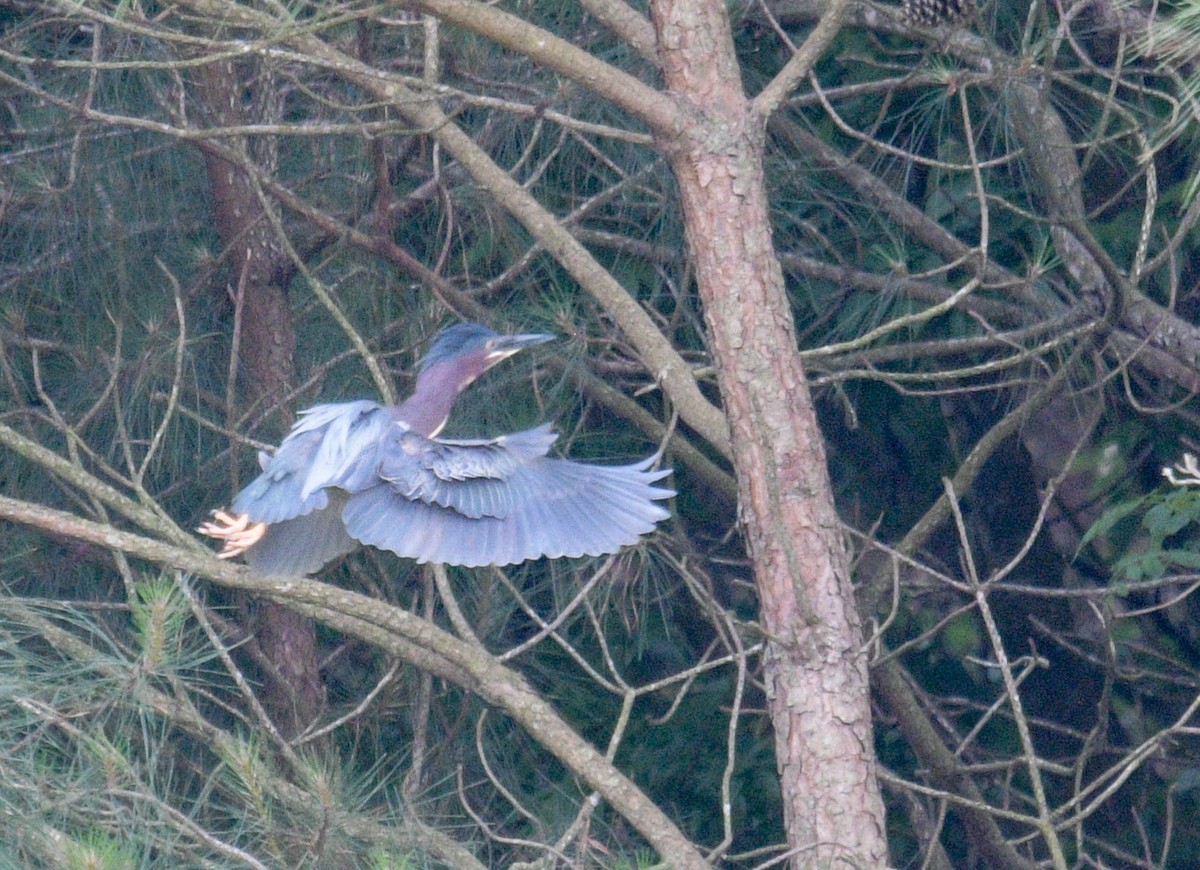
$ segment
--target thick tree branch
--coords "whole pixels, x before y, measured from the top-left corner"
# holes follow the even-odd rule
[[[805,78],[840,30],[853,0],[830,0],[817,25],[788,62],[752,101],[750,109],[762,124],[767,121],[801,80]]]
[[[652,87],[549,32],[492,5],[470,0],[406,0],[408,5],[477,34],[528,57],[541,65],[593,91],[636,117],[658,135],[670,138],[676,135],[689,121],[676,102]]]
[[[146,530],[154,533],[179,546],[201,548],[197,541],[157,511],[137,502],[80,468],[76,464],[21,434],[0,422],[0,444],[65,481],[82,492],[117,511]]]
[[[605,26],[632,47],[645,60],[657,67],[659,62],[657,54],[657,41],[652,24],[647,18],[621,0],[580,0],[580,5]]]
[[[458,683],[504,711],[613,806],[656,848],[663,860],[676,867],[703,870],[709,866],[696,848],[665,814],[595,748],[580,737],[519,674],[498,663],[492,656],[414,615],[373,598],[308,579],[264,577],[192,549],[185,549],[84,519],[64,512],[0,495],[0,518],[118,551],[193,574],[223,586],[245,591],[297,610],[344,633],[372,644],[413,664]]]

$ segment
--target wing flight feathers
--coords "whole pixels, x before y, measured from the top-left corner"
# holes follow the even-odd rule
[[[635,542],[670,514],[659,502],[674,495],[672,490],[655,486],[670,470],[649,471],[650,460],[618,467],[597,466],[545,456],[554,437],[547,426],[487,442],[454,442],[426,439],[407,431],[381,463],[380,484],[352,495],[342,513],[348,533],[360,541],[416,560],[466,566],[505,565],[541,557],[603,555]]]

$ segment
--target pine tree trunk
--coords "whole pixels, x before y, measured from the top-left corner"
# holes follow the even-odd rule
[[[292,270],[275,237],[274,230],[246,170],[208,151],[204,152],[216,226],[239,280],[237,291],[240,325],[238,359],[244,396],[249,404],[268,403],[288,394],[294,381],[295,337],[284,287]],[[284,736],[299,734],[321,714],[326,700],[320,672],[314,622],[274,602],[264,601],[242,609],[248,629],[252,631],[263,661],[263,705]],[[219,63],[204,67],[198,79],[198,90],[211,126],[243,125],[250,120],[241,100],[243,87],[233,63]],[[264,141],[253,156],[270,172],[274,162],[273,143]],[[250,146],[241,139],[225,139],[230,143],[251,159]],[[281,435],[286,426],[280,425],[276,434]]]
[[[773,250],[763,166],[765,119],[753,117],[742,89],[724,4],[702,0],[655,0],[652,10],[667,89],[693,111],[696,122],[665,146],[681,191],[687,233],[732,440],[744,532],[753,563],[767,640],[765,670],[790,844],[797,850],[794,865],[873,867],[886,865],[885,819],[877,784],[868,690],[867,661],[819,430],[800,358],[781,268]]]

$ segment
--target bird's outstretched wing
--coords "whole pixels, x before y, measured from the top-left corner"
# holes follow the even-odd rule
[[[674,496],[674,491],[655,486],[670,470],[650,470],[654,458],[628,466],[597,466],[549,457],[547,453],[556,436],[545,426],[491,440],[463,441],[425,438],[401,427],[392,427],[381,441],[375,469],[377,483],[352,492],[342,513],[348,534],[360,541],[419,561],[466,566],[505,565],[536,558],[608,554],[634,542],[670,514],[658,501]]]
[[[306,411],[272,457],[263,459],[263,472],[234,499],[233,512],[267,528],[258,542],[233,549],[232,556],[244,551],[248,564],[264,574],[303,575],[352,550],[358,541],[418,560],[463,566],[508,565],[535,558],[608,554],[634,542],[670,514],[659,502],[675,492],[655,486],[670,470],[651,470],[654,459],[615,468],[574,462],[546,455],[557,436],[546,426],[489,440],[428,439],[396,421],[390,410],[370,400],[317,406]]]

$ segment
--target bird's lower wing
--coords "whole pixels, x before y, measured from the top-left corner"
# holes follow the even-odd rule
[[[512,564],[545,556],[551,558],[609,554],[635,542],[670,513],[656,501],[673,496],[673,491],[653,486],[667,471],[646,471],[647,463],[612,468],[545,458],[532,461],[504,481],[509,508],[504,516],[470,516],[440,504],[422,500],[384,483],[350,496],[342,515],[347,532],[357,540],[416,560],[471,567]]]
[[[316,572],[328,562],[357,548],[358,542],[348,534],[340,516],[346,499],[343,493],[331,492],[328,506],[304,515],[269,525],[262,539],[245,553],[247,564],[257,572],[270,575],[303,576]]]

